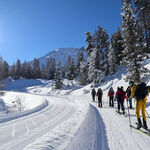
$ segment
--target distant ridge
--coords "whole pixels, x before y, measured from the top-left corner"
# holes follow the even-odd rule
[[[40,64],[41,67],[43,63],[45,66],[48,58],[50,59],[53,58],[56,60],[56,64],[58,61],[61,61],[62,66],[64,66],[68,60],[68,56],[72,56],[70,57],[73,58],[76,65],[77,61],[77,56],[79,52],[83,51],[84,54],[85,52],[84,48],[61,48],[54,50],[50,52],[44,56],[43,56],[39,58]]]

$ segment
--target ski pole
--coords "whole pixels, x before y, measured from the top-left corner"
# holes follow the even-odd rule
[[[131,124],[130,113],[128,105],[128,98],[126,99],[128,112],[129,118],[129,123],[131,129]],[[132,132],[132,129],[131,130]]]

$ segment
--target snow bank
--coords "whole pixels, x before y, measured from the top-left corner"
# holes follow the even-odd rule
[[[2,123],[12,120],[27,116],[28,115],[35,113],[43,109],[48,106],[48,102],[46,100],[43,104],[39,105],[36,107],[32,109],[22,112],[20,112],[12,114],[8,114],[2,117],[0,117],[0,123]]]

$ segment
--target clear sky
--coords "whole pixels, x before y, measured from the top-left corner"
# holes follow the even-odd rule
[[[110,35],[115,32],[117,28],[121,23],[121,18],[120,16],[122,4],[121,0],[0,0],[0,56],[10,64],[14,63],[19,58],[22,62],[25,60],[29,61],[36,57],[37,58],[42,56],[55,49],[60,48],[79,48],[86,45],[85,40],[85,32],[88,31],[92,33],[96,30],[98,25],[102,26],[107,30]]]

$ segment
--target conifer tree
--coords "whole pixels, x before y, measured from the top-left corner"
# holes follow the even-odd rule
[[[16,74],[17,78],[20,78],[21,76],[21,63],[19,58],[16,63]]]
[[[112,74],[116,73],[117,69],[117,63],[116,65],[117,60],[116,59],[115,50],[112,46],[112,45],[111,41],[110,44],[108,56],[109,70],[110,73]]]
[[[66,78],[69,80],[73,80],[75,77],[76,72],[74,71],[76,71],[74,63],[74,60],[72,59],[71,58],[69,55],[68,60],[66,67]]]
[[[9,73],[12,78],[14,79],[18,79],[18,77],[16,75],[16,66],[14,62],[13,65],[12,65]]]
[[[63,76],[62,71],[61,62],[59,61],[56,69],[55,76],[55,88],[57,89],[61,89],[63,84],[62,79]]]
[[[5,61],[3,62],[2,71],[2,75],[3,79],[7,78],[9,74],[9,66],[7,62]]]
[[[33,70],[30,63],[28,63],[27,66],[27,76],[25,76],[29,79],[33,78]]]
[[[122,60],[122,53],[124,49],[123,46],[123,40],[121,31],[119,27],[118,27],[117,31],[112,35],[110,42],[111,42],[111,48],[112,46],[111,50],[112,48],[116,59],[115,63],[118,65],[120,65],[120,64]]]
[[[134,3],[136,7],[136,13],[140,23],[142,25],[143,33],[144,31],[144,36],[145,46],[146,52],[150,53],[150,0],[134,0]]]
[[[47,70],[47,79],[54,79],[55,78],[56,64],[55,59],[53,58],[49,59],[47,61],[47,68],[46,66]]]
[[[106,31],[106,30],[99,26],[98,27],[98,28],[92,36],[89,32],[84,33],[87,35],[86,41],[88,44],[86,48],[87,55],[87,59],[88,75],[88,81],[89,83],[94,82],[95,84],[104,81],[104,75],[107,75],[109,72],[109,67],[105,67],[107,66],[104,64],[108,64],[107,60],[108,48],[108,43],[109,45],[108,39],[109,37]]]
[[[21,70],[22,77],[27,78],[27,62],[25,60],[24,63],[22,65],[22,72]]]
[[[132,5],[130,1],[128,2],[124,1],[122,9],[122,28],[124,47],[123,55],[124,55],[123,61],[127,68],[127,75],[126,79],[129,80],[133,80],[136,82],[140,82],[142,77],[145,72],[146,74],[146,69],[142,66],[141,61],[145,56],[140,42],[141,36],[140,38],[141,35],[138,30],[139,28],[134,12]]]
[[[47,75],[46,77],[46,66],[45,68],[44,64],[42,64],[41,74],[41,78],[44,79],[46,79]]]
[[[33,62],[33,77],[36,78],[40,78],[41,76],[40,65],[39,60],[35,58]]]
[[[88,79],[88,71],[87,62],[86,62],[84,57],[81,52],[81,56],[79,68],[79,79],[80,85],[86,85],[88,82],[87,77]]]

